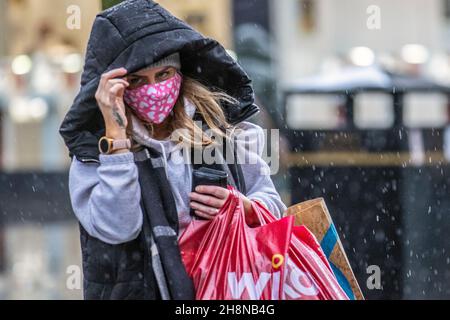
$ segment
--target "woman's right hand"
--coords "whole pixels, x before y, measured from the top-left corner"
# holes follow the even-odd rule
[[[125,111],[125,106],[123,98],[124,93],[129,84],[126,80],[119,78],[124,76],[127,74],[127,70],[123,68],[118,68],[102,74],[95,97],[104,118],[106,130],[106,137],[114,139],[126,139],[126,130],[128,123]]]

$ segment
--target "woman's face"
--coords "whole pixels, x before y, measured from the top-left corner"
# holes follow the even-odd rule
[[[135,89],[143,85],[154,84],[165,81],[176,75],[177,69],[173,67],[170,66],[166,67],[158,67],[147,69],[143,69],[139,71],[129,75],[126,78],[130,85],[127,89]]]

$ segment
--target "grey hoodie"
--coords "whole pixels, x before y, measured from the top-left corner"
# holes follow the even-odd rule
[[[141,189],[138,180],[138,172],[132,152],[122,154],[112,155],[100,155],[100,163],[84,163],[73,157],[69,177],[69,188],[72,206],[75,214],[84,228],[90,235],[110,244],[117,244],[124,243],[134,240],[140,233],[142,226],[142,212],[140,206]],[[166,173],[176,204],[179,220],[179,238],[192,219],[190,215],[189,197],[192,175],[192,164],[180,163],[178,156],[181,151],[176,147],[175,143],[169,140],[155,140],[150,137],[141,123],[136,117],[132,117],[134,132],[134,138],[138,143],[155,149],[163,155]],[[245,137],[256,143],[256,152],[248,152],[248,161],[241,165],[247,190],[246,196],[252,200],[258,200],[277,216],[281,217],[286,208],[274,186],[270,177],[268,164],[261,157],[265,139],[262,128],[249,122],[242,122],[235,127],[245,130]],[[195,106],[185,99],[186,113],[193,118],[195,111]]]

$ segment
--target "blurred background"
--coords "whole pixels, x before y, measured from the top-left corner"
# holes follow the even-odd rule
[[[253,79],[258,103],[264,111],[252,120],[267,129],[280,128],[281,167],[273,179],[287,206],[319,196],[325,198],[361,287],[367,299],[450,299],[450,132],[450,0],[162,0],[157,2],[204,34],[220,41],[239,62]],[[81,266],[78,226],[72,212],[67,187],[70,158],[57,129],[78,91],[85,50],[93,20],[99,11],[121,1],[75,0],[0,0],[0,299],[82,299],[82,290],[72,283],[73,266]],[[368,266],[380,266],[382,287],[372,290],[367,286]]]

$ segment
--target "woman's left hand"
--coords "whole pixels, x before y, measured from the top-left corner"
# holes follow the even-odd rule
[[[196,215],[203,218],[210,220],[214,219],[217,215],[225,203],[227,199],[230,194],[229,190],[221,187],[213,186],[198,186],[194,192],[189,195],[191,200],[190,205],[195,211]],[[251,201],[243,195],[241,194],[243,200],[246,213],[251,209]]]

